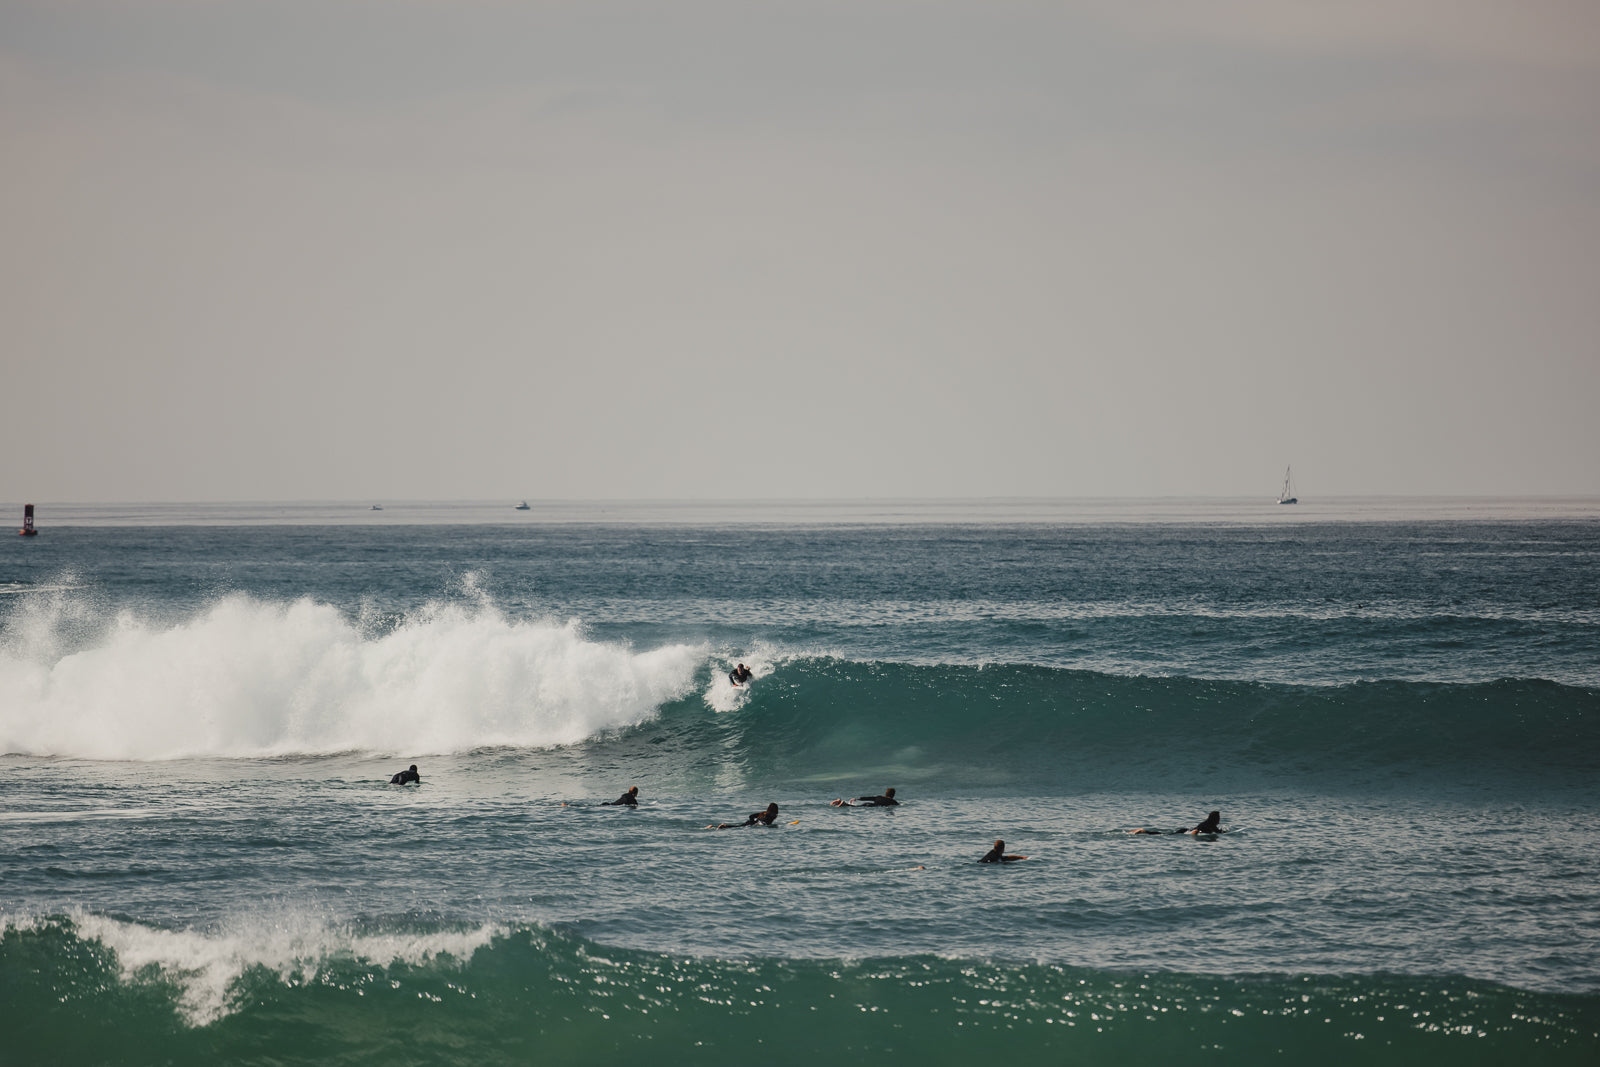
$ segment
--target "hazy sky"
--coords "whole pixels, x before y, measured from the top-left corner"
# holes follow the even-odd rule
[[[277,0],[7,0],[0,8],[0,370],[7,447],[0,451],[0,500],[110,500],[1274,494],[1289,462],[1302,494],[1600,492],[1600,4],[1585,0],[1011,2],[1007,0],[547,0],[540,2]]]

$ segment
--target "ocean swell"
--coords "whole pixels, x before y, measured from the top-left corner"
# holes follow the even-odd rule
[[[1367,787],[1423,775],[1483,782],[1499,778],[1592,788],[1591,753],[1600,742],[1600,692],[1544,681],[1511,679],[1479,684],[1375,682],[1335,686],[1303,686],[1180,678],[1128,677],[1034,666],[931,666],[799,658],[782,663],[752,687],[748,702],[713,739],[693,727],[701,709],[689,702],[667,709],[665,721],[759,777],[786,780],[891,773],[953,786],[1013,785],[1021,778],[1042,792],[1162,786],[1214,795],[1294,782]]]
[[[1416,775],[1589,784],[1590,754],[1600,742],[1600,690],[1534,679],[1468,683],[1373,681],[1333,686],[1123,675],[1031,665],[910,664],[786,653],[759,641],[736,654],[757,668],[753,685],[738,690],[727,684],[728,650],[677,642],[646,649],[591,638],[579,622],[510,618],[484,596],[465,603],[432,603],[404,616],[362,617],[311,599],[277,602],[232,594],[176,621],[100,611],[69,590],[15,600],[0,637],[0,753],[99,759],[247,758],[344,753],[439,755],[497,747],[520,749],[578,746],[608,761],[623,747],[667,741],[680,766],[739,765],[748,776],[781,781],[889,772],[960,787],[1034,780],[1039,790],[1122,788],[1156,782],[1215,795],[1294,781],[1342,782],[1362,787]]]
[[[618,1057],[645,1056],[653,1063],[814,1063],[825,1058],[887,1057],[893,1062],[948,1063],[998,1056],[1105,1063],[1144,1062],[1493,1062],[1590,1063],[1600,1049],[1600,997],[1523,992],[1463,978],[1287,976],[1228,978],[1176,973],[1114,973],[1080,968],[915,956],[855,961],[695,958],[608,948],[534,924],[462,929],[400,923],[382,932],[318,928],[254,941],[240,933],[165,932],[109,918],[60,915],[6,923],[0,934],[0,984],[13,1019],[6,1050],[23,1062],[133,1062],[132,1049],[145,1062],[391,1062],[396,1058],[432,1063],[616,1062]]]

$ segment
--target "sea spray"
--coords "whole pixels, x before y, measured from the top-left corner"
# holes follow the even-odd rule
[[[206,1026],[240,1009],[239,986],[247,972],[270,975],[289,988],[315,982],[320,968],[343,961],[370,964],[381,968],[397,965],[419,967],[432,962],[465,961],[503,931],[493,927],[418,930],[362,929],[351,923],[332,924],[296,911],[254,913],[231,921],[224,929],[208,931],[154,927],[79,910],[64,916],[3,919],[7,940],[41,939],[95,946],[122,984],[158,985],[170,991],[177,1016],[188,1026]]]
[[[279,604],[236,593],[170,625],[145,620],[126,610],[90,637],[64,634],[65,622],[82,620],[71,599],[27,599],[15,605],[6,629],[17,636],[0,649],[0,751],[107,759],[167,759],[191,756],[259,757],[288,753],[363,751],[439,753],[489,746],[535,747],[570,743],[647,720],[664,703],[689,693],[705,650],[681,643],[636,652],[622,643],[591,641],[578,623],[509,619],[491,604],[429,604],[377,635],[336,608],[307,598]]]

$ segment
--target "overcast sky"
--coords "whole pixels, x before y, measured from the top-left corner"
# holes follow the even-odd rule
[[[0,500],[1274,495],[1290,462],[1301,494],[1600,494],[1600,4],[1549,0],[1013,2],[1009,0],[548,0],[544,2],[281,0],[7,0],[0,8],[0,345]]]

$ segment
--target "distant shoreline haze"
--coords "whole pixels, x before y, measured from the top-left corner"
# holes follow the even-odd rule
[[[239,525],[506,525],[612,523],[649,525],[1022,524],[1177,523],[1272,524],[1304,522],[1397,522],[1491,520],[1600,520],[1600,498],[1537,496],[1436,497],[1386,496],[1302,497],[1300,504],[1282,505],[1266,497],[1132,498],[842,499],[788,500],[528,500],[528,510],[516,510],[520,497],[496,501],[329,501],[54,503],[33,500],[40,530],[81,526]],[[23,501],[0,503],[0,521],[21,525]]]

